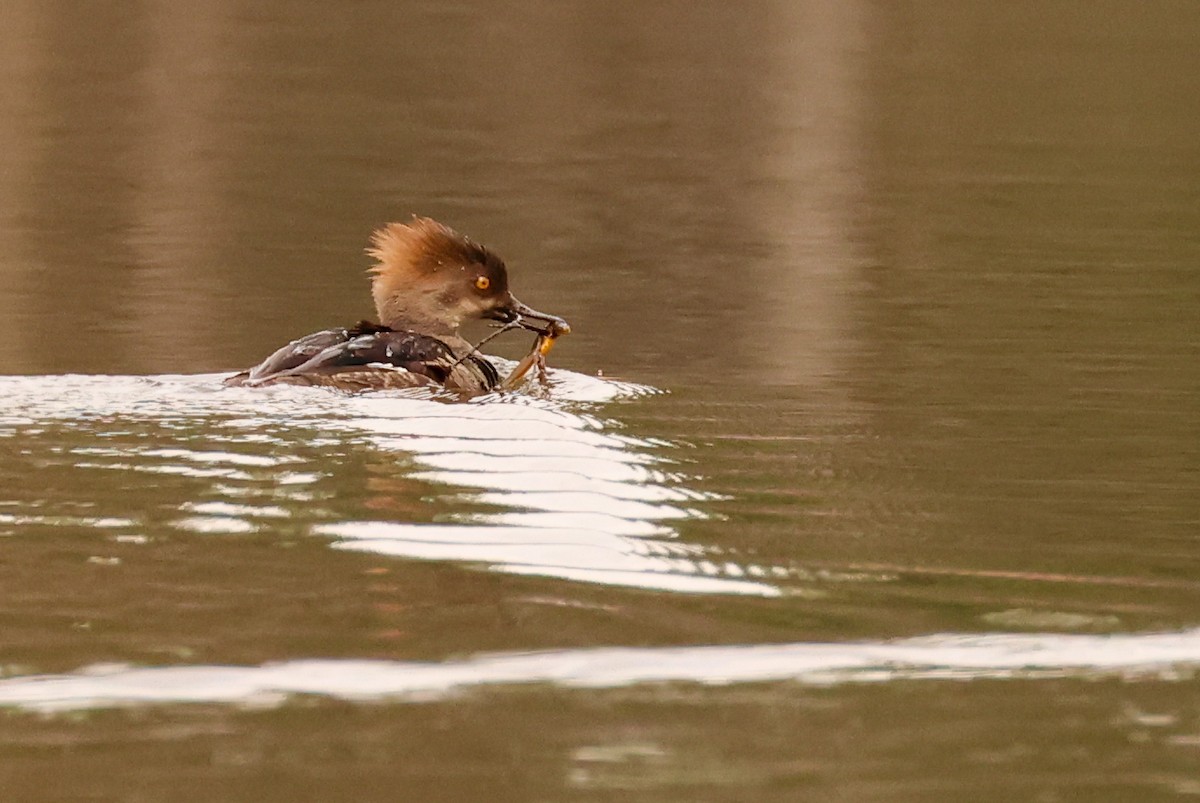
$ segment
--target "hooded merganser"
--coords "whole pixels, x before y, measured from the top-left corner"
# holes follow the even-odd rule
[[[469,318],[501,321],[504,330],[520,327],[539,334],[538,347],[571,330],[563,319],[528,308],[510,293],[505,263],[492,252],[431,218],[415,217],[409,224],[391,223],[374,232],[367,253],[377,261],[372,268],[372,294],[380,323],[361,321],[353,326],[316,332],[283,346],[255,367],[224,380],[227,386],[254,386],[279,383],[330,386],[352,391],[436,385],[463,393],[486,393],[502,384],[495,366],[457,333],[461,323]]]

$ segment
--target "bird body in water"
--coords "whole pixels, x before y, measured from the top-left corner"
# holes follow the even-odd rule
[[[391,223],[373,233],[368,254],[373,257],[372,293],[379,322],[361,321],[351,326],[324,330],[302,337],[280,348],[256,366],[224,380],[230,386],[285,384],[327,386],[353,391],[429,386],[470,394],[487,392],[502,386],[496,367],[459,334],[459,326],[468,319],[496,320],[507,328],[523,328],[539,334],[538,344],[548,344],[571,329],[564,319],[536,311],[520,302],[509,290],[506,265],[496,254],[431,218],[415,217],[408,223]]]

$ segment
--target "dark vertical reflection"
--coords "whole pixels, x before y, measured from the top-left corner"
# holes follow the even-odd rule
[[[5,128],[5,204],[8,208],[3,269],[10,289],[6,294],[11,335],[3,345],[8,370],[55,370],[76,363],[65,343],[47,344],[34,321],[79,321],[108,351],[118,346],[118,333],[131,313],[124,304],[134,261],[123,234],[130,224],[128,208],[133,191],[128,169],[135,158],[134,135],[144,114],[138,103],[135,78],[144,65],[145,33],[139,12],[112,4],[96,4],[85,27],[69,6],[17,5],[6,8],[13,49],[5,48],[10,121]]]
[[[8,271],[36,278],[9,302],[22,309],[53,308],[85,330],[92,346],[85,357],[64,344],[35,359],[10,342],[5,348],[7,370],[158,370],[225,367],[254,358],[268,341],[367,312],[360,252],[370,227],[416,210],[446,217],[510,256],[521,284],[573,316],[590,334],[569,351],[583,364],[624,372],[641,366],[696,377],[729,366],[770,381],[820,381],[839,372],[837,353],[850,336],[846,306],[857,257],[849,241],[860,154],[857,50],[865,29],[857,6],[809,4],[707,9],[666,4],[629,12],[602,4],[542,4],[519,9],[358,4],[332,11],[322,4],[291,4],[286,13],[228,3],[194,9],[152,4],[133,14],[103,6],[86,28],[64,7],[29,5],[14,10],[37,34],[21,76],[25,86],[12,137],[40,142],[36,154],[19,155],[12,195],[34,229],[15,232]],[[176,329],[169,346],[147,334]]]

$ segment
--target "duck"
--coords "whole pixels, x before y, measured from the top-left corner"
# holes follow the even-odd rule
[[[488,393],[503,387],[497,367],[459,334],[460,325],[469,320],[492,320],[501,332],[522,329],[536,333],[543,352],[554,339],[570,332],[570,326],[560,317],[535,310],[518,300],[510,290],[505,262],[492,251],[430,217],[415,216],[407,223],[389,223],[373,232],[367,254],[375,260],[369,271],[377,321],[362,320],[352,325],[322,330],[291,341],[251,368],[224,379],[225,386],[258,387],[282,384],[330,387],[353,392],[401,388],[430,387],[467,395]]]

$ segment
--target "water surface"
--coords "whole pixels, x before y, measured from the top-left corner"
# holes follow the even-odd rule
[[[1194,5],[763,3],[725,7],[540,3],[502,11],[485,4],[219,4],[191,7],[11,4],[0,17],[0,536],[5,547],[0,785],[12,799],[171,799],[183,784],[207,800],[383,799],[640,800],[1120,800],[1196,796],[1200,744],[1200,493],[1200,126]],[[415,211],[442,219],[505,255],[521,299],[569,319],[575,331],[552,354],[551,388],[455,403],[419,392],[350,396],[315,388],[223,389],[219,380],[293,337],[369,314],[363,250],[371,228]],[[511,359],[529,345],[515,338],[497,349]]]

